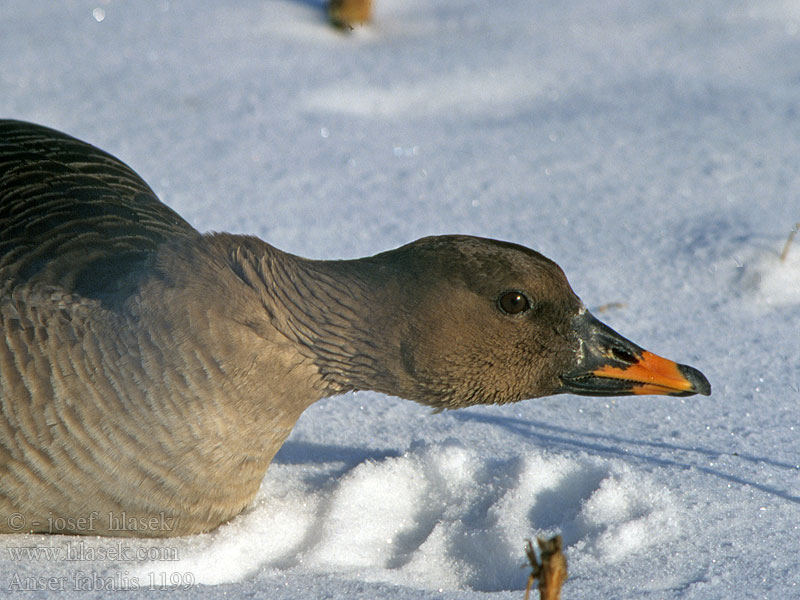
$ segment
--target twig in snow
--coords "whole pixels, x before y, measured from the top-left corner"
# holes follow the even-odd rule
[[[524,599],[529,600],[530,591],[535,580],[539,581],[538,588],[540,595],[540,600],[560,600],[560,593],[562,585],[567,578],[567,566],[566,559],[562,552],[562,539],[559,534],[549,540],[540,537],[537,540],[541,556],[541,563],[537,558],[530,539],[526,540],[526,554],[532,571],[528,579]]]
[[[592,312],[597,313],[602,313],[612,309],[626,308],[626,303],[622,302],[610,302],[602,305],[594,309]]]
[[[366,23],[371,20],[371,8],[372,0],[329,0],[328,7],[328,15],[332,24],[338,28],[353,30],[353,25]]]
[[[794,226],[790,232],[788,237],[786,241],[780,256],[780,261],[785,261],[788,254],[789,249],[797,233],[800,228],[800,222],[794,224]]]

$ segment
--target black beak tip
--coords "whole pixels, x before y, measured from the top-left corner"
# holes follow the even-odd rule
[[[561,385],[558,391],[597,396],[645,395],[690,396],[698,394],[707,396],[711,394],[711,386],[707,378],[698,370],[690,366],[677,363],[641,348],[598,320],[587,310],[573,318],[573,325],[580,343],[580,352],[576,352],[576,362],[572,370],[561,376]]]
[[[711,394],[711,384],[702,372],[690,366],[681,364],[677,366],[681,373],[692,386],[691,390],[685,393],[678,395],[693,395],[698,394],[708,396]]]

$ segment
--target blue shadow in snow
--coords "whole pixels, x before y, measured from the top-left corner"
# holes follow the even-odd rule
[[[490,415],[466,411],[451,414],[453,418],[468,421],[477,421],[504,428],[511,433],[527,438],[533,438],[539,440],[542,446],[586,450],[602,455],[622,457],[629,460],[633,458],[661,466],[689,468],[741,485],[749,486],[788,501],[800,504],[800,496],[794,495],[783,490],[703,465],[699,462],[683,462],[647,454],[644,449],[649,447],[698,454],[706,457],[717,458],[724,456],[734,457],[740,460],[765,465],[798,473],[798,466],[791,464],[746,454],[724,452],[713,450],[645,440],[629,439],[607,434],[599,434],[552,425],[542,422],[510,417]],[[629,450],[630,445],[641,448],[640,452]]]

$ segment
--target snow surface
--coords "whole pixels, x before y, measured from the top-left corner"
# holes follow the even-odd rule
[[[644,347],[702,369],[714,385],[712,397],[596,399],[568,396],[442,413],[379,394],[365,393],[324,400],[308,409],[269,470],[256,503],[247,513],[208,535],[159,542],[52,536],[2,536],[0,589],[50,585],[41,598],[103,597],[109,587],[140,588],[130,596],[166,597],[158,587],[197,583],[168,597],[229,598],[521,598],[527,572],[521,568],[525,538],[562,532],[570,567],[563,598],[800,598],[800,239],[781,262],[780,248],[800,214],[800,6],[792,0],[668,2],[376,0],[376,24],[345,35],[327,28],[320,0],[198,1],[30,0],[3,4],[0,22],[0,115],[43,123],[90,141],[129,162],[167,202],[200,229],[254,233],[286,250],[312,257],[350,257],[374,253],[428,234],[461,232],[500,238],[532,246],[559,262],[588,307],[621,302],[599,316]]]

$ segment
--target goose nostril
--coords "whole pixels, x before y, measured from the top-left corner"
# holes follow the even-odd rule
[[[639,359],[632,353],[626,350],[616,347],[612,347],[610,350],[611,356],[618,360],[629,364],[633,364],[637,363]]]

